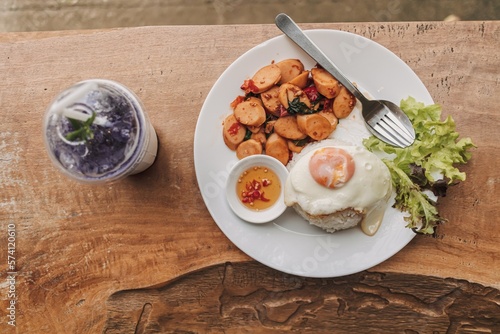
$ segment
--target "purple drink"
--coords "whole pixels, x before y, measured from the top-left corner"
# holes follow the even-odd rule
[[[157,151],[157,139],[155,131],[144,112],[141,104],[137,98],[129,89],[114,81],[95,79],[78,83],[61,93],[54,101],[46,113],[44,130],[46,147],[54,164],[67,175],[79,181],[90,183],[97,183],[115,181],[128,175],[138,173],[146,169],[154,162]]]

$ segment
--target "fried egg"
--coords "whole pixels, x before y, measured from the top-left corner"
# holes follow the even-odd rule
[[[331,141],[325,141],[314,148],[300,154],[290,167],[290,173],[284,188],[284,199],[287,206],[292,206],[304,213],[302,216],[320,218],[350,209],[364,216],[382,203],[386,204],[389,197],[392,192],[391,175],[386,165],[374,154],[359,146],[341,145],[332,146]],[[337,230],[333,226],[331,230]]]

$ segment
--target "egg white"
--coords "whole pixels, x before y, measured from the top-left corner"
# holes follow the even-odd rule
[[[314,148],[300,154],[290,166],[290,173],[284,188],[284,199],[287,206],[299,205],[303,210],[311,215],[328,215],[349,208],[353,208],[361,212],[365,212],[381,201],[387,198],[392,191],[391,176],[387,166],[374,154],[359,146],[345,145],[337,145],[335,141],[326,140],[315,144]],[[351,179],[340,188],[328,188],[317,183],[313,178],[309,170],[309,161],[315,151],[324,147],[335,147],[343,149],[352,156],[355,164],[355,171]]]

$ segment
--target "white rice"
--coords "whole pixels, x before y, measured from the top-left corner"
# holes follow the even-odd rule
[[[363,139],[367,138],[371,135],[367,128],[361,115],[361,110],[358,104],[347,118],[340,120],[336,129],[328,139],[307,144],[300,153],[294,153],[291,159],[287,165],[287,169],[291,170],[297,161],[301,159],[307,153],[322,147],[331,146],[359,146],[364,147],[362,143]],[[297,204],[292,206],[298,214],[311,224],[319,227],[331,233],[341,230],[352,228],[358,225],[364,217],[364,213],[356,211],[352,208],[347,209],[327,215],[315,216],[311,215],[306,212]]]

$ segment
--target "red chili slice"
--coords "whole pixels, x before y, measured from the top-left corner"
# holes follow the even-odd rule
[[[252,79],[247,79],[249,80],[244,80],[244,82],[241,86],[240,88],[245,91],[246,94],[251,93],[255,93],[256,95],[259,91],[259,88],[257,87]]]
[[[260,200],[265,201],[263,202],[267,202],[271,200],[269,199],[264,196],[265,192],[262,192],[260,198]]]
[[[232,124],[228,130],[228,133],[232,136],[236,135],[238,132],[241,126],[240,123],[236,122]]]
[[[279,117],[284,117],[289,115],[289,113],[287,109],[282,105],[280,103],[279,108]]]
[[[319,93],[316,87],[314,86],[311,86],[304,88],[303,91],[311,102],[312,102],[316,101],[319,97]]]
[[[245,100],[245,97],[240,95],[236,97],[235,100],[232,101],[230,105],[232,109],[235,109],[237,105]]]

